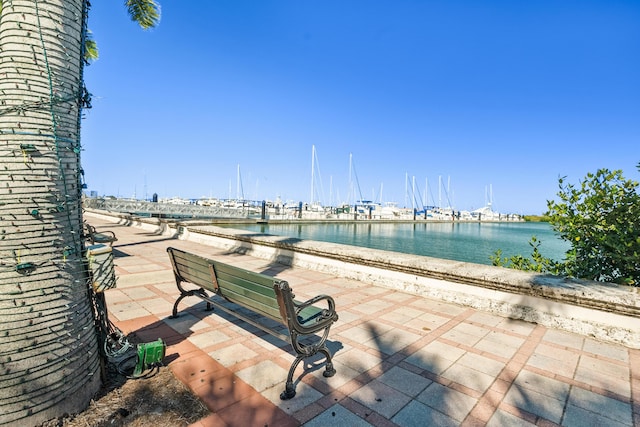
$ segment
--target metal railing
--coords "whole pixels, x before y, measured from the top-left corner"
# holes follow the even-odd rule
[[[196,204],[179,204],[143,201],[139,200],[103,198],[85,198],[83,202],[85,207],[95,209],[112,211],[126,213],[141,216],[171,218],[259,218],[261,214],[260,202],[249,201],[239,205],[231,207],[219,206],[207,206]]]

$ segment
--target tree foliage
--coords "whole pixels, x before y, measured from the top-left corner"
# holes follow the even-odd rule
[[[638,182],[624,178],[621,170],[601,169],[594,173],[590,173],[577,185],[566,182],[566,178],[559,178],[558,200],[547,201],[549,222],[560,238],[569,242],[571,246],[562,262],[556,262],[542,256],[538,248],[541,243],[534,236],[531,241],[533,252],[530,259],[519,255],[503,259],[499,250],[491,258],[493,265],[509,267],[524,270],[550,273],[585,279],[633,285],[640,285],[640,195],[638,191]]]
[[[126,0],[125,3],[129,14],[132,20],[136,22],[145,30],[157,26],[160,19],[160,7],[158,3],[153,0]]]
[[[625,179],[620,170],[612,171],[601,169],[594,173],[589,173],[579,185],[567,184],[564,178],[559,180],[559,201],[548,201],[548,212],[552,226],[561,238],[571,243],[564,265],[565,273],[570,276],[595,280],[631,284],[638,284],[640,280],[640,195],[638,191],[638,182]]]

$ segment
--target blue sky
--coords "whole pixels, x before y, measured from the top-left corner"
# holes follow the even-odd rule
[[[565,176],[574,183],[600,168],[622,169],[626,178],[640,179],[636,166],[640,160],[640,7],[639,1],[496,1],[322,0],[187,1],[163,0],[161,25],[145,32],[130,20],[121,1],[93,1],[88,24],[100,49],[100,58],[85,69],[85,81],[94,101],[82,124],[82,162],[88,187],[102,195],[149,197],[237,197],[239,167],[242,197],[254,200],[287,200],[308,202],[311,198],[312,146],[316,151],[314,198],[326,204],[348,201],[351,180],[358,198],[412,205],[406,191],[415,185],[422,201],[427,187],[428,204],[452,205],[459,210],[483,207],[491,190],[495,210],[505,213],[540,214],[557,193],[558,177]]]

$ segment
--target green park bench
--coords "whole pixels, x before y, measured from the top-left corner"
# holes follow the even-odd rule
[[[303,302],[297,301],[286,281],[226,264],[170,247],[167,250],[172,264],[177,286],[180,294],[173,307],[172,317],[178,317],[178,305],[182,299],[188,296],[196,296],[207,302],[207,310],[211,310],[213,305],[234,316],[286,342],[290,343],[297,355],[289,370],[285,388],[279,397],[284,400],[294,397],[296,393],[292,378],[296,368],[301,361],[318,353],[322,353],[326,358],[325,377],[332,377],[335,373],[330,352],[325,344],[331,325],[338,319],[334,301],[330,296],[320,295]],[[184,281],[199,287],[187,290],[183,286]]]
[[[91,225],[87,223],[84,223],[84,233],[86,238],[92,245],[99,244],[107,244],[112,247],[113,242],[117,241],[117,239],[114,232],[108,230],[99,232]]]

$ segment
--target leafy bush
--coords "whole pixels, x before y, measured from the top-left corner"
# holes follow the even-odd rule
[[[530,259],[521,255],[517,255],[509,257],[502,258],[502,251],[499,249],[495,251],[494,255],[490,257],[493,265],[512,268],[520,270],[537,272],[542,273],[546,273],[559,274],[562,264],[552,260],[543,256],[538,249],[542,242],[538,240],[536,236],[532,236],[532,237],[528,244],[533,247]]]
[[[638,182],[625,179],[620,170],[612,171],[601,169],[594,173],[589,173],[579,186],[567,183],[563,177],[559,181],[558,201],[547,201],[549,222],[562,239],[568,241],[571,245],[563,262],[555,262],[542,256],[538,249],[540,242],[534,236],[531,241],[533,252],[530,260],[519,255],[502,259],[500,250],[491,259],[494,265],[509,267],[528,271],[547,272],[585,279],[635,285],[640,285],[640,195],[638,191]]]

